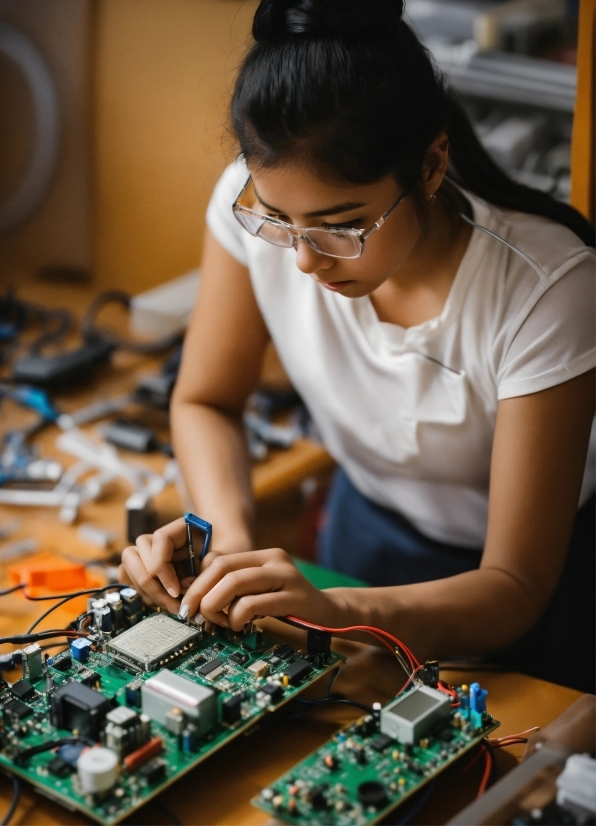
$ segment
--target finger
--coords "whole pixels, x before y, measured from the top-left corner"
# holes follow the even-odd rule
[[[164,608],[171,613],[177,613],[179,608],[179,602],[168,594],[164,589],[160,582],[149,574],[144,565],[136,547],[129,547],[124,550],[122,557],[122,561],[125,566],[129,576],[137,584],[135,585],[148,599],[150,604],[158,605]]]
[[[184,548],[186,544],[186,523],[182,517],[160,528],[152,534],[151,553],[151,564],[146,566],[151,575],[157,578],[172,597],[177,597],[179,593],[179,583],[174,569],[171,563],[176,549]]]
[[[205,618],[215,621],[215,616],[219,614],[237,598],[249,595],[256,595],[279,590],[284,587],[285,581],[282,571],[274,567],[259,567],[257,568],[247,568],[226,574],[202,599],[198,608]],[[189,598],[190,589],[184,600]]]
[[[153,604],[150,598],[142,589],[132,576],[127,573],[125,574],[120,574],[119,582],[129,584],[139,595],[144,605],[152,606]],[[121,567],[122,570],[126,570],[122,564]]]
[[[292,608],[290,603],[291,597],[286,591],[276,591],[274,592],[243,596],[235,600],[230,604],[227,615],[229,627],[236,631],[240,630],[248,623],[265,616],[282,617],[292,613]]]
[[[214,558],[209,567],[203,570],[182,600],[182,606],[188,606],[188,615],[193,616],[198,610],[202,599],[217,583],[222,578],[233,571],[249,568],[260,568],[270,557],[268,551],[253,551],[227,555],[220,555]]]
[[[158,579],[158,573],[154,559],[153,547],[155,534],[145,534],[137,537],[136,544],[137,551],[145,569],[154,579]],[[172,583],[174,580],[178,584],[178,578],[174,566],[170,563],[163,563],[162,572],[169,571],[166,581],[170,583],[166,589],[170,595],[174,598],[178,596],[180,591],[179,583],[176,587]],[[159,579],[163,584],[163,577]]]

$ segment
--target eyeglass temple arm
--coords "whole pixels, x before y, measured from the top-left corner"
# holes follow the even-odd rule
[[[252,177],[251,173],[249,175],[240,193],[239,193],[232,206],[232,210],[236,207],[250,184]]]
[[[382,226],[391,214],[399,205],[410,192],[412,190],[405,190],[399,197],[378,220],[374,223],[372,227],[361,236],[362,241],[366,240],[373,232],[381,228]]]

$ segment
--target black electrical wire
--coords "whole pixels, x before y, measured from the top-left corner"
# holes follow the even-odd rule
[[[7,589],[0,591],[0,597],[10,594],[18,590],[25,588],[25,584],[19,584]]]
[[[96,324],[96,319],[101,309],[110,304],[119,304],[129,310],[131,302],[131,296],[126,292],[119,290],[109,290],[98,295],[90,304],[81,323],[81,328],[84,339],[88,342],[103,341],[112,344],[118,348],[141,354],[151,354],[164,351],[180,343],[182,337],[181,333],[171,334],[149,342],[139,342],[124,338]]]
[[[435,782],[430,783],[425,792],[401,820],[397,821],[397,826],[406,826],[410,823],[412,819],[422,808],[429,800],[434,790]]]
[[[48,631],[41,631],[37,633],[29,633],[4,637],[0,637],[0,645],[4,644],[27,645],[31,643],[63,636],[70,638],[86,637],[88,635],[82,632],[79,632],[68,629],[53,629]]]
[[[32,757],[36,755],[65,745],[78,744],[82,744],[91,747],[95,745],[95,741],[86,738],[74,736],[61,738],[43,743],[26,749],[19,753],[14,759],[15,764],[19,766],[23,765]]]
[[[19,778],[12,774],[10,777],[13,787],[13,793],[11,802],[8,810],[0,822],[0,826],[8,826],[17,809],[20,800],[21,788]]]
[[[79,596],[94,594],[111,589],[122,589],[130,587],[129,585],[120,583],[114,583],[99,588],[87,589],[83,590],[67,595],[56,595],[40,597],[29,597],[25,594],[26,598],[35,601],[51,600],[60,599],[60,602],[52,606],[39,616],[30,627],[27,633],[31,633],[37,625],[51,613],[58,608],[70,600]]]
[[[173,811],[168,807],[158,800],[154,800],[153,802],[155,806],[163,812],[171,821],[174,826],[183,826],[183,823]]]

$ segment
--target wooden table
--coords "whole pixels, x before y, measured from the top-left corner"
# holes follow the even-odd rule
[[[261,789],[326,740],[336,729],[358,717],[358,712],[345,706],[315,709],[298,722],[283,722],[283,710],[250,736],[239,738],[166,791],[160,798],[186,824],[264,824],[268,817],[251,807],[248,801]],[[549,723],[579,696],[575,691],[516,674],[445,672],[444,677],[454,684],[469,682],[475,677],[489,690],[489,710],[501,723],[501,733],[506,734]],[[394,660],[385,651],[345,641],[337,641],[335,648],[349,657],[336,684],[337,690],[366,703],[389,700],[404,681]],[[0,524],[17,515],[23,523],[12,539],[34,537],[40,542],[40,549],[86,560],[105,559],[105,553],[78,538],[75,526],[61,524],[56,508],[8,508],[0,505]],[[252,471],[256,499],[261,499],[331,467],[331,459],[319,445],[303,440],[288,452],[279,452]],[[104,395],[115,396],[130,390],[140,372],[156,372],[160,361],[119,353],[104,374],[83,391],[56,397],[62,409],[69,412],[95,399],[101,386]],[[438,782],[431,800],[418,814],[413,823],[441,823],[449,819],[472,799],[480,779],[481,765],[467,771],[451,770]],[[83,505],[79,519],[116,532],[115,550],[125,545],[123,503],[131,490],[119,481],[110,486],[102,500]],[[85,822],[84,818],[40,797],[35,791],[26,786],[12,824],[73,824]],[[1,598],[0,635],[23,632],[39,612],[39,607],[16,594]],[[27,292],[39,302],[85,308],[92,291],[86,288],[36,284],[35,292]],[[155,499],[162,522],[179,516],[183,509],[177,489],[172,485]],[[0,431],[25,424],[29,415],[5,403],[0,409]],[[37,441],[44,455],[58,458],[66,465],[73,461],[55,449],[56,428],[48,428]],[[131,818],[132,823],[168,823],[168,817],[153,803]],[[497,754],[501,773],[513,766],[523,750],[517,745]],[[167,459],[158,455],[143,457],[123,453],[124,458],[140,461],[161,472]],[[273,623],[280,636],[298,646],[301,632]],[[10,783],[0,777],[0,817],[10,800]],[[0,564],[0,588],[6,583],[7,564]],[[325,687],[317,685],[308,690],[309,696],[320,696]],[[9,679],[18,679],[19,673],[7,675]]]

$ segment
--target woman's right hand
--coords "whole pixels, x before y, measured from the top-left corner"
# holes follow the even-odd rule
[[[188,558],[186,543],[187,536],[184,518],[182,517],[156,530],[153,534],[143,534],[138,537],[134,546],[126,547],[122,554],[122,563],[119,569],[119,582],[129,582],[139,593],[145,604],[159,606],[172,613],[178,613],[181,595],[195,578],[185,576],[185,562]]]

